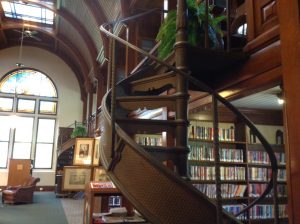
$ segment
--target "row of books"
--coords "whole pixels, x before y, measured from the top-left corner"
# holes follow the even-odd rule
[[[255,205],[254,207],[250,209],[249,213],[250,217],[250,219],[267,219],[274,218],[274,206],[272,205]],[[279,213],[279,218],[285,218],[288,216],[287,213],[287,205],[283,204],[279,204],[281,205],[278,205]]]
[[[272,173],[271,169],[260,167],[250,167],[249,170],[249,178],[250,180],[259,181],[268,181],[271,177]],[[278,181],[286,181],[286,170],[284,169],[278,169],[278,173],[277,178]]]
[[[249,184],[249,197],[258,197],[266,190],[267,184]],[[278,185],[277,186],[277,196],[280,197],[287,197],[287,188],[285,184],[280,184]],[[268,197],[272,197],[272,193],[267,196]]]
[[[162,146],[162,138],[160,137],[149,137],[136,135],[135,138],[135,142],[136,142],[141,145],[148,146]]]
[[[214,148],[203,145],[191,144],[189,145],[190,149],[190,152],[188,156],[189,161],[190,160],[207,161],[215,161]],[[243,162],[244,158],[242,149],[236,149],[220,148],[219,150],[220,160],[226,162]]]
[[[270,162],[268,154],[266,152],[258,151],[248,151],[248,161],[251,163],[266,164],[270,164]],[[277,159],[278,164],[283,165],[285,165],[285,153],[277,153],[276,151],[275,155]]]
[[[189,128],[189,137],[192,138],[196,139],[213,140],[214,138],[213,128],[212,127],[208,127],[191,125]],[[218,131],[219,140],[222,141],[235,141],[235,132],[233,127],[229,128],[219,128]]]
[[[222,184],[221,187],[221,192],[222,198],[228,198],[239,197],[243,197],[245,193],[246,187],[246,185],[230,184]],[[211,198],[216,198],[216,185],[214,184],[193,184],[193,186],[206,195]]]
[[[238,205],[226,205],[222,207],[228,212],[233,214],[234,215],[240,212],[244,207],[245,206],[240,204]],[[237,217],[240,220],[246,220],[248,219],[247,214],[248,213],[243,213]]]
[[[195,166],[191,165],[190,167],[190,171],[191,179],[194,180],[215,180],[215,167],[207,166]],[[225,167],[221,166],[220,169],[220,176],[221,180],[245,180],[245,167]]]

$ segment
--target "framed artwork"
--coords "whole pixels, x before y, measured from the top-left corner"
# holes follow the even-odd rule
[[[93,152],[94,142],[94,138],[76,138],[74,153],[73,162],[74,165],[91,165],[92,161]]]
[[[93,155],[93,160],[92,165],[95,166],[99,166],[100,160],[99,162],[100,156],[100,137],[96,137],[98,138],[95,138],[94,146]]]
[[[64,171],[63,184],[62,189],[65,190],[78,191],[83,190],[85,189],[85,185],[90,182],[91,176],[91,168],[85,167],[79,167],[69,166],[65,166],[63,170]]]
[[[102,182],[106,182],[111,181],[109,177],[106,173],[105,169],[102,167],[94,167],[93,176],[93,181]]]

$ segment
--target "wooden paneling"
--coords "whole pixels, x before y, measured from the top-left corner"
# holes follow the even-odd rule
[[[279,22],[277,12],[277,0],[247,0],[247,6],[246,11],[247,9],[248,37],[249,42],[245,48],[246,51],[254,51],[262,48],[271,41],[275,41],[277,36],[277,40],[279,35],[277,26]]]
[[[8,181],[7,185],[11,186],[15,186],[20,185],[23,183],[24,179],[31,175],[30,174],[31,160],[29,159],[10,159],[9,164]]]
[[[285,109],[284,120],[286,131],[286,137],[285,135],[286,142],[285,146],[287,162],[287,167],[288,199],[288,207],[289,223],[297,224],[300,223],[300,193],[299,189],[300,177],[300,152],[299,148],[300,142],[300,95],[299,87],[300,83],[300,78],[299,74],[300,68],[300,42],[299,5],[299,0],[278,0],[278,11],[280,18],[280,28],[281,44],[282,46],[281,51],[283,78],[283,84],[284,94],[286,102],[284,108]]]

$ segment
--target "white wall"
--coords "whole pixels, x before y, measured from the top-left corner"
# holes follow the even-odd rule
[[[64,61],[50,52],[39,48],[29,47],[23,46],[22,62],[25,66],[39,70],[49,76],[55,84],[58,92],[59,101],[58,108],[58,126],[65,127],[70,125],[75,121],[82,121],[83,105],[81,98],[79,84],[74,73],[72,71]],[[12,70],[16,69],[16,61],[18,63],[19,47],[12,47],[0,51],[0,78]],[[54,185],[55,178],[56,154],[56,149],[55,147],[53,158],[53,166],[52,170],[34,170],[33,176],[37,176],[41,178],[39,185],[48,186]],[[0,186],[7,185],[7,169],[0,169]]]

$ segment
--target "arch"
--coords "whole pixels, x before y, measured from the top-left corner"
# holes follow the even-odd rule
[[[39,96],[57,98],[58,96],[57,89],[53,81],[44,73],[38,70],[30,68],[21,68],[23,69],[18,69],[11,71],[4,76],[0,81],[0,92],[5,93],[18,94],[35,96]]]

